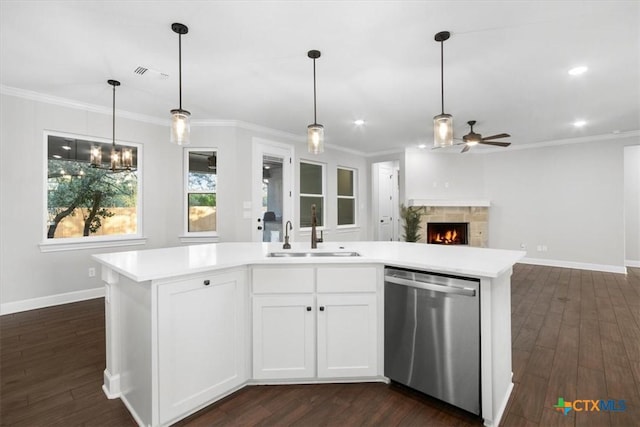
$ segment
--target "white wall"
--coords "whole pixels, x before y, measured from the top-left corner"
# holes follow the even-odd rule
[[[429,149],[410,148],[405,151],[406,180],[405,185],[405,199],[472,199],[479,200],[485,198],[485,191],[482,156],[470,153],[462,154],[439,151],[433,151]]]
[[[626,250],[625,258],[628,266],[640,267],[640,145],[624,147],[625,197],[625,228]]]
[[[68,293],[82,293],[102,286],[100,277],[88,278],[88,267],[98,267],[90,258],[90,254],[108,250],[83,250],[42,253],[39,248],[44,236],[44,185],[46,176],[44,130],[50,130],[111,139],[111,115],[89,112],[11,96],[2,95],[0,99],[0,156],[1,162],[0,207],[1,250],[0,255],[0,303],[4,306],[8,303]],[[181,203],[179,194],[171,188],[169,178],[179,173],[180,163],[165,162],[176,151],[168,144],[162,144],[168,137],[167,129],[161,126],[118,118],[117,140],[142,143],[144,179],[155,184],[145,187],[143,197],[144,234],[149,237],[147,247],[166,246],[168,233],[175,228],[178,215],[165,207]]]
[[[605,269],[609,266],[622,269],[624,265],[624,199],[623,146],[630,140],[610,140],[599,142],[553,146],[536,149],[506,151],[487,155],[485,159],[485,180],[488,198],[493,202],[490,211],[490,243],[492,247],[518,249],[525,242],[528,258],[562,261]],[[547,251],[538,251],[539,244],[547,247]]]
[[[90,257],[94,253],[144,249],[180,245],[180,237],[183,233],[183,148],[169,143],[169,126],[117,117],[117,140],[143,144],[143,235],[148,242],[142,246],[41,253],[38,245],[43,239],[45,164],[44,129],[90,137],[111,138],[111,110],[100,113],[2,94],[0,101],[0,158],[1,162],[0,213],[0,313],[50,304],[54,301],[63,302],[99,295],[103,286],[99,277],[88,278],[88,267],[99,267]],[[230,124],[222,125],[192,125],[191,148],[216,148],[218,152],[218,229],[220,241],[251,241],[252,220],[243,218],[243,201],[251,201],[251,150],[254,137],[295,145],[294,207],[298,206],[297,184],[300,158],[322,162],[327,164],[327,225],[324,238],[331,241],[363,240],[366,236],[369,226],[367,210],[368,204],[368,177],[365,157],[329,148],[320,156],[309,155],[303,142],[268,130],[250,126]],[[336,230],[336,166],[358,169],[358,228]],[[308,232],[302,235],[294,229],[293,240],[304,241],[309,239]]]
[[[638,186],[628,186],[625,197],[625,168],[631,176],[626,181],[637,180],[637,168],[625,163],[625,146],[638,145],[639,137],[620,136],[598,141],[554,146],[549,144],[533,149],[509,149],[469,156],[436,153],[429,150],[406,149],[406,199],[490,199],[489,245],[493,248],[520,249],[525,246],[528,260],[535,263],[611,271],[624,271],[625,259],[625,199],[638,199]],[[638,207],[632,203],[627,205],[626,244],[638,246]],[[637,157],[631,156],[627,162],[638,162]],[[628,249],[628,259],[637,255]],[[545,246],[547,251],[538,251],[538,246]]]

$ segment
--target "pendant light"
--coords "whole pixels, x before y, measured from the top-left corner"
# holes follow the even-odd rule
[[[316,75],[315,60],[321,56],[321,52],[317,50],[312,50],[308,51],[308,58],[313,59],[313,72],[314,94],[314,123],[308,126],[308,152],[314,154],[321,154],[324,150],[324,130],[323,125],[317,123],[316,112]]]
[[[450,35],[449,31],[443,31],[436,34],[434,38],[436,42],[440,42],[441,52],[441,114],[434,116],[434,148],[439,148],[453,145],[453,124],[452,115],[444,113],[444,80],[443,73],[444,75],[443,66],[443,42],[449,39]]]
[[[110,163],[109,167],[104,167],[102,164],[102,150],[100,145],[92,145],[90,152],[90,164],[92,168],[104,169],[113,172],[134,171],[133,164],[133,152],[131,148],[123,147],[119,150],[115,142],[115,97],[116,87],[120,85],[119,81],[110,79],[106,82],[113,87],[112,116],[112,146],[110,156]]]
[[[178,34],[179,38],[179,108],[171,110],[172,121],[171,126],[171,142],[180,145],[185,145],[189,144],[190,132],[190,117],[191,113],[189,111],[182,109],[182,102],[181,55],[181,36],[188,33],[188,27],[180,23],[173,23],[171,27],[174,32]]]

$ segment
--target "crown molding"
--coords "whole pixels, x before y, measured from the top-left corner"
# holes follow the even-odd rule
[[[61,97],[43,94],[38,92],[7,86],[0,84],[0,93],[4,95],[12,96],[34,101],[46,103],[64,107],[97,113],[111,115],[112,109],[108,107],[85,103]],[[306,135],[298,135],[251,123],[246,122],[239,120],[193,120],[191,125],[197,127],[234,127],[245,130],[263,133],[272,136],[285,139],[291,142],[301,143],[306,139]],[[122,110],[116,110],[116,115],[120,117],[147,123],[163,126],[170,126],[170,120]],[[325,144],[326,147],[331,149],[361,156],[365,156],[365,153],[355,150],[330,144]]]
[[[2,85],[0,83],[0,93],[4,95],[12,96],[34,101],[46,103],[69,108],[77,109],[94,113],[112,115],[112,108],[98,105],[85,103],[65,98],[43,94],[38,92]],[[170,126],[170,119],[160,119],[150,116],[117,109],[116,114],[117,116],[141,122],[164,126]]]

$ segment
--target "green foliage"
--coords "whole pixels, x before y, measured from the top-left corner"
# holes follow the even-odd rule
[[[215,207],[216,205],[216,193],[195,193],[193,194],[189,194],[188,199],[190,207],[194,206],[198,206]]]
[[[53,238],[58,225],[66,216],[75,215],[76,209],[83,208],[89,213],[84,215],[85,224],[84,231],[85,236],[96,232],[102,225],[102,218],[112,217],[113,213],[109,211],[109,207],[135,207],[137,203],[137,176],[133,173],[114,173],[100,169],[92,168],[88,163],[66,160],[48,160],[48,180],[47,203],[49,218],[48,238]]]
[[[422,214],[425,213],[425,209],[423,206],[419,207],[406,207],[402,203],[400,215],[404,222],[403,228],[404,228],[404,237],[406,242],[416,242],[422,237],[419,233],[420,229],[421,229],[420,222]]]

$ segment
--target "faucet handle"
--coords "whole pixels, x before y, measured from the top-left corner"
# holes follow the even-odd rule
[[[321,243],[323,242],[323,230],[320,230],[320,235],[316,240],[316,242]]]

